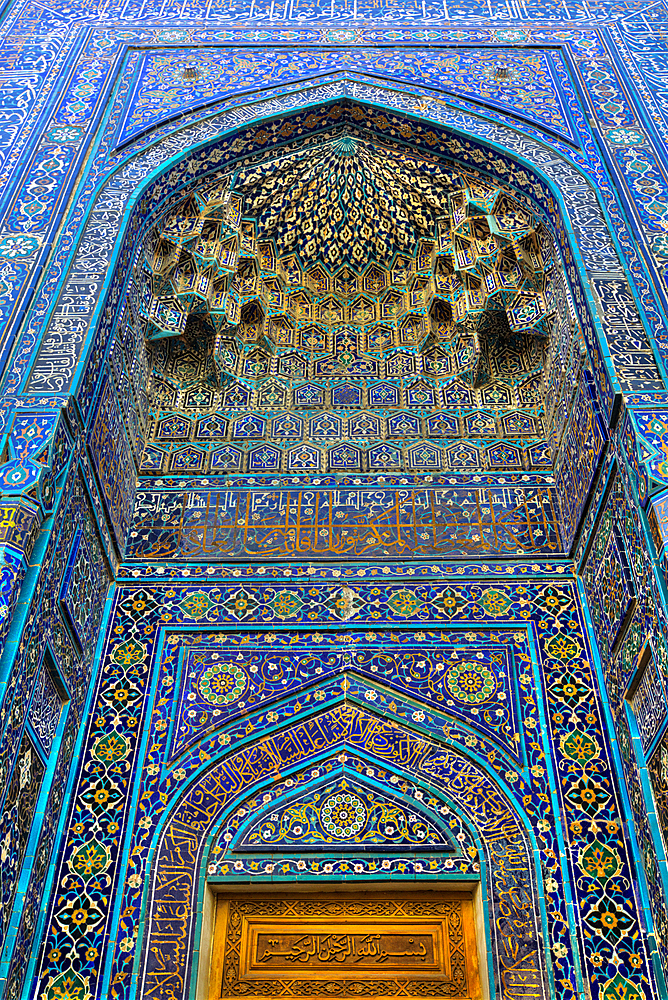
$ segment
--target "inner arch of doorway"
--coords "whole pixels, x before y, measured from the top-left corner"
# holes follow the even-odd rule
[[[480,882],[478,929],[487,926],[487,945],[497,936],[490,953],[495,956],[495,968],[489,968],[491,995],[501,996],[500,985],[503,978],[503,934],[500,928],[491,929],[495,914],[504,913],[506,920],[513,921],[513,904],[520,906],[516,917],[529,905],[532,915],[530,936],[535,946],[546,992],[551,978],[540,867],[534,863],[538,855],[535,834],[520,802],[516,801],[511,789],[502,788],[497,775],[488,774],[488,768],[464,750],[435,742],[431,750],[434,755],[433,768],[423,764],[419,775],[370,752],[364,754],[372,766],[394,772],[401,780],[421,781],[459,814],[477,845],[484,876]],[[160,939],[160,932],[153,915],[161,906],[161,889],[178,876],[172,857],[175,844],[180,843],[177,854],[188,858],[188,873],[184,868],[182,885],[191,884],[190,918],[185,952],[199,955],[199,941],[207,932],[206,900],[211,901],[206,869],[212,844],[223,823],[253,795],[261,794],[278,781],[275,770],[231,794],[225,802],[215,805],[208,788],[220,789],[220,780],[230,780],[230,754],[222,751],[216,760],[207,762],[190,786],[177,792],[168,804],[153,839],[151,871],[147,876],[145,939],[138,943],[136,971],[149,984],[154,963],[152,941]],[[507,902],[499,900],[493,877],[506,853],[512,867],[520,861],[527,871],[527,883],[511,894]],[[361,749],[345,739],[306,760],[281,769],[280,779],[288,779],[301,769],[342,751],[358,756]],[[199,963],[196,959],[189,970],[183,969],[183,999],[194,995]],[[407,727],[394,727],[400,736],[408,741],[423,742],[422,737]],[[194,830],[191,818],[203,816],[209,799],[211,803],[211,818]],[[495,832],[500,809],[507,815],[503,836]],[[479,798],[470,795],[473,786],[479,787]],[[444,776],[448,768],[454,769],[447,781]],[[190,841],[184,854],[184,837]],[[474,809],[483,810],[476,819]],[[483,890],[487,908],[483,907]],[[295,883],[281,880],[284,885]]]

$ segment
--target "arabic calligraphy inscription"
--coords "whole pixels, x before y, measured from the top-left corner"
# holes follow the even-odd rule
[[[349,924],[345,921],[297,921],[289,918],[269,924],[265,921],[257,924],[251,919],[247,922],[250,942],[248,973],[275,976],[276,971],[293,971],[301,965],[308,965],[312,971],[332,976],[366,973],[395,975],[410,969],[412,973],[446,973],[443,965],[444,943],[447,930],[443,922],[424,924],[418,921],[416,926],[376,925],[370,934],[368,923]]]

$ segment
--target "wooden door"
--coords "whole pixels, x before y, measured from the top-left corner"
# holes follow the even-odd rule
[[[359,894],[252,895],[218,896],[209,1000],[224,1000],[280,997],[286,1000],[323,1000],[327,998],[346,1000],[363,997],[403,998],[434,997],[481,1000],[472,899],[464,893],[394,894],[365,893],[360,886]]]

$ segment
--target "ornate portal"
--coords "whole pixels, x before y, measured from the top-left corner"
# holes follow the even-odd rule
[[[363,899],[298,897],[290,899],[218,896],[209,996],[212,1000],[235,997],[346,997],[376,996],[480,998],[480,990],[471,898],[462,894],[439,894],[437,898],[392,898],[369,896]]]
[[[668,0],[3,0],[0,22],[0,871],[0,1000],[668,1000]]]

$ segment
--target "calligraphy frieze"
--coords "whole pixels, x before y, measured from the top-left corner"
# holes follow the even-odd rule
[[[445,973],[444,942],[448,931],[442,923],[417,921],[417,925],[374,922],[370,933],[368,921],[352,923],[339,919],[305,921],[301,918],[261,921],[247,918],[245,922],[246,944],[242,974],[275,978],[277,973],[293,972],[300,967],[308,967],[310,974],[332,976],[338,979],[354,970],[354,975],[386,976],[404,972]]]
[[[385,489],[212,491],[173,493],[149,491],[139,492],[126,556],[144,559],[184,558],[188,559],[244,557],[249,555],[282,558],[335,558],[423,555],[486,558],[495,555],[561,552],[554,491],[549,488],[526,488],[518,487],[389,490]]]

